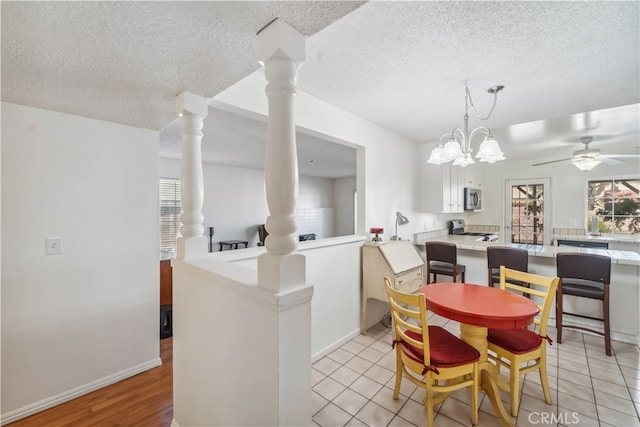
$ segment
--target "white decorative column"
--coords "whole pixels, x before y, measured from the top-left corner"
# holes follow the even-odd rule
[[[259,58],[264,64],[265,77],[268,83],[265,91],[268,98],[268,127],[265,166],[265,183],[267,204],[270,214],[266,221],[266,228],[269,234],[265,244],[267,252],[259,257],[258,264],[259,277],[258,285],[272,292],[278,292],[304,285],[305,275],[304,256],[295,253],[297,245],[295,210],[298,193],[298,172],[293,105],[298,69],[305,56],[305,37],[282,20],[276,20],[258,34],[257,47]]]
[[[181,216],[181,235],[177,243],[177,259],[185,259],[205,256],[208,252],[207,239],[203,234],[203,216],[202,212],[204,192],[201,153],[201,146],[203,119],[208,113],[208,104],[205,98],[184,91],[176,99],[176,110],[182,121],[182,142],[183,146],[181,184],[181,200],[183,212]]]
[[[265,424],[284,426],[312,425],[311,413],[311,302],[313,287],[306,284],[305,257],[296,253],[297,245],[295,211],[298,192],[298,173],[293,106],[298,69],[305,56],[305,37],[283,21],[277,19],[257,35],[257,49],[260,61],[264,63],[265,76],[268,83],[265,91],[268,98],[268,125],[265,166],[265,186],[267,203],[270,214],[265,223],[269,235],[266,240],[266,252],[258,258],[258,286],[273,294],[277,304],[270,304],[273,313],[265,319],[261,327],[262,334],[271,334],[277,343],[271,351],[266,351],[259,357],[267,367],[277,363],[277,370],[270,370],[269,379],[277,387],[277,420],[265,420]]]

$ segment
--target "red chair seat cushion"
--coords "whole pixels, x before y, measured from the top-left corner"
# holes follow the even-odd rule
[[[475,348],[461,340],[440,326],[428,326],[429,336],[430,354],[431,366],[440,367],[454,367],[474,362],[480,358],[480,354]],[[402,341],[402,350],[411,358],[421,363],[424,363],[424,353],[422,347],[419,348]],[[412,331],[406,331],[407,335],[415,340],[422,341],[422,336]]]
[[[517,354],[522,354],[534,350],[540,346],[542,342],[542,338],[535,332],[525,328],[518,329],[488,329],[488,342],[503,348],[512,353]]]

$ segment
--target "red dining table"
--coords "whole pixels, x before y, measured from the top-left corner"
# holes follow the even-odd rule
[[[497,383],[499,376],[499,371],[497,367],[488,361],[487,350],[487,328],[506,329],[525,327],[532,323],[539,310],[535,302],[521,295],[488,286],[465,283],[434,283],[421,287],[420,292],[425,295],[427,309],[443,317],[460,322],[460,338],[478,350],[481,356],[479,361],[482,381],[481,386],[490,399],[494,409],[503,425],[514,426],[513,420],[506,412],[500,398]]]

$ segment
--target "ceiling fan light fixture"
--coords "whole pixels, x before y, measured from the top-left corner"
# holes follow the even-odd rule
[[[591,170],[596,166],[601,163],[599,160],[591,158],[582,158],[572,162],[578,169],[582,171],[587,172]]]

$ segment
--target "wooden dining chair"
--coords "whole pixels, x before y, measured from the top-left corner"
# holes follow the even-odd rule
[[[471,391],[472,424],[478,425],[478,397],[479,377],[478,362],[481,355],[475,348],[461,340],[440,326],[428,325],[427,318],[426,302],[423,294],[408,294],[396,291],[392,286],[388,277],[384,277],[385,284],[392,314],[394,335],[393,345],[396,350],[396,377],[393,398],[398,399],[402,378],[405,377],[414,384],[425,389],[426,395],[423,403],[427,410],[427,426],[433,426],[434,406],[444,401],[451,391],[469,387]],[[440,380],[445,380],[441,385]]]
[[[540,301],[539,308],[539,315],[534,319],[535,331],[527,328],[511,329],[489,329],[487,338],[488,342],[489,358],[495,361],[499,368],[503,366],[510,370],[510,381],[508,386],[500,385],[509,391],[510,399],[511,415],[515,417],[518,415],[519,402],[519,377],[527,373],[538,370],[544,396],[546,403],[551,404],[552,402],[548,381],[546,363],[546,344],[551,341],[547,334],[548,320],[558,284],[559,278],[542,276],[505,268],[503,265],[500,269],[500,289],[518,292],[529,296],[535,301]],[[529,288],[510,282],[515,281],[531,284]]]
[[[426,252],[426,268],[427,284],[437,282],[437,274],[453,277],[451,281],[456,282],[459,274],[461,277],[461,282],[465,283],[465,266],[457,263],[457,248],[455,244],[446,242],[433,241],[425,242]],[[430,280],[433,273],[433,282]]]
[[[558,253],[556,257],[557,273],[560,281],[557,292],[556,305],[556,318],[557,338],[558,342],[562,343],[562,328],[570,328],[582,330],[604,336],[606,355],[611,356],[609,293],[611,273],[611,257],[602,255],[583,253],[568,253]],[[564,295],[593,299],[602,301],[603,317],[597,317],[565,311],[563,305]],[[603,322],[603,331],[596,330],[592,327],[588,327],[572,324],[563,324],[563,318],[565,314],[578,317],[596,320]]]

